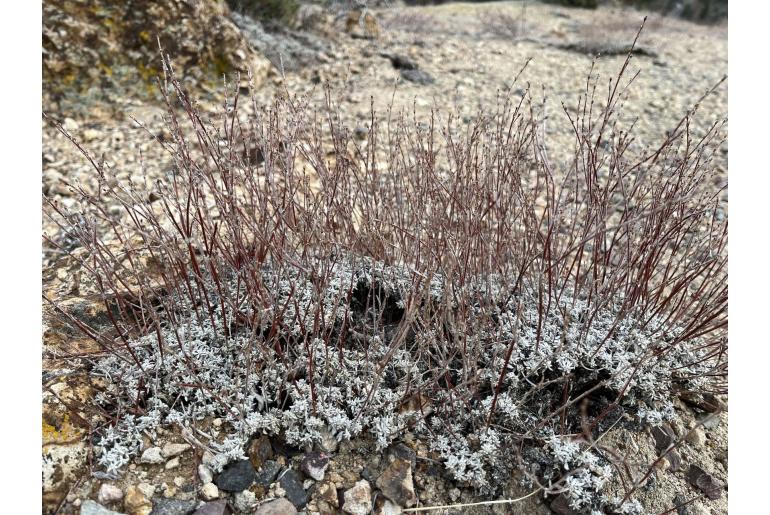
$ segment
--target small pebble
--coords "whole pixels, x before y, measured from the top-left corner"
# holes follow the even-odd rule
[[[83,131],[83,137],[84,141],[89,142],[95,140],[100,137],[101,133],[97,130],[89,128]]]
[[[198,502],[194,500],[190,499],[175,498],[171,499],[155,498],[153,501],[152,515],[187,515],[192,513],[196,509]]]
[[[208,501],[216,499],[219,497],[219,490],[215,484],[211,483],[206,483],[201,489],[201,496],[204,500]]]
[[[63,120],[62,126],[66,131],[71,132],[78,130],[79,126],[79,125],[74,119],[67,117]]]
[[[100,503],[104,504],[108,504],[119,501],[123,498],[123,491],[118,487],[112,484],[104,483],[106,484],[102,484],[98,493],[98,499]]]
[[[82,503],[80,511],[80,515],[121,515],[120,513],[110,510],[92,500],[87,500]]]
[[[152,503],[136,486],[129,486],[126,491],[124,503],[126,511],[133,515],[148,515],[152,509]]]
[[[184,443],[169,443],[164,445],[162,449],[162,455],[166,458],[170,458],[178,456],[192,447],[188,444]]]
[[[256,504],[256,495],[252,492],[248,490],[244,490],[235,494],[233,498],[233,506],[239,511],[244,512],[248,512],[253,509]]]
[[[370,513],[372,509],[371,488],[369,484],[366,480],[360,480],[352,487],[344,492],[344,503],[341,510],[351,515],[366,515]]]
[[[293,504],[284,498],[272,500],[259,506],[259,507],[254,513],[254,515],[296,515],[297,511]]]
[[[209,502],[205,503],[199,507],[192,515],[227,515],[233,513],[228,509],[227,502],[224,498],[223,500]]]
[[[150,447],[143,452],[140,458],[140,463],[155,464],[159,464],[165,461],[162,455],[160,447]]]
[[[151,498],[155,493],[155,486],[144,482],[139,484],[137,487],[146,497]]]
[[[198,467],[198,475],[202,483],[209,483],[213,481],[213,474],[211,470],[204,464],[200,464]]]
[[[699,447],[704,445],[706,438],[705,433],[701,427],[697,427],[694,429],[690,430],[686,437],[686,441],[695,447]]]

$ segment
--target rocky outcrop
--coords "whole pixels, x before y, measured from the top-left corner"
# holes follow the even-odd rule
[[[52,379],[49,384],[44,382],[42,424],[42,492],[44,512],[52,511],[66,495],[70,486],[83,471],[86,464],[88,451],[85,440],[86,426],[79,412],[70,411],[64,403],[72,407],[80,406],[91,394],[86,380],[80,375],[72,375],[61,379]]]
[[[222,74],[251,69],[258,85],[264,80],[270,67],[269,62],[250,46],[230,18],[229,8],[223,0],[136,0],[132,2],[113,0],[46,0],[43,4],[43,72],[44,90],[54,101],[72,94],[79,98],[110,99],[109,94],[128,91],[132,97],[140,96],[151,97],[156,96],[155,78],[163,73],[157,41],[171,58],[177,75],[195,86],[220,85]]]

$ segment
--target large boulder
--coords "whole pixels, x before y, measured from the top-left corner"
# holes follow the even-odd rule
[[[42,491],[43,513],[52,513],[67,494],[72,484],[84,473],[87,463],[88,451],[86,443],[87,425],[82,411],[74,411],[67,407],[82,406],[92,395],[89,379],[81,374],[72,374],[62,378],[54,378],[44,382],[45,387],[42,397]]]
[[[250,46],[230,17],[229,6],[222,0],[136,0],[132,2],[117,0],[45,0],[43,4],[43,70],[44,92],[54,100],[74,95],[81,101],[85,97],[99,100],[108,93],[137,97],[154,97],[158,94],[154,79],[162,73],[158,42],[171,58],[176,75],[194,86],[215,87],[221,84],[222,74],[251,69],[257,86],[263,82],[270,68],[270,63]]]

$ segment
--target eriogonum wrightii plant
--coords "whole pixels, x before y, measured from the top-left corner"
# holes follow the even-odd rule
[[[552,162],[533,96],[503,96],[498,106],[464,127],[437,110],[425,120],[392,115],[384,128],[373,111],[366,142],[353,140],[330,101],[319,110],[288,94],[263,107],[254,100],[248,114],[238,107],[244,102],[235,92],[218,118],[208,119],[184,92],[167,64],[163,83],[171,141],[160,141],[174,162],[167,175],[139,184],[115,180],[115,172],[94,158],[94,185],[72,185],[79,202],[68,210],[49,199],[46,210],[62,231],[46,238],[76,258],[108,312],[108,327],[91,327],[60,310],[59,315],[92,338],[104,352],[86,362],[101,387],[94,400],[105,420],[97,429],[98,467],[114,473],[139,451],[143,435],[170,423],[186,428],[220,465],[243,455],[245,442],[256,433],[279,434],[291,444],[310,446],[326,438],[350,439],[367,433],[383,448],[408,429],[429,443],[455,478],[491,490],[516,467],[548,493],[565,493],[574,509],[588,513],[614,502],[624,514],[639,511],[631,498],[613,500],[601,492],[616,469],[596,439],[614,424],[658,424],[673,416],[672,392],[717,393],[723,390],[727,364],[726,222],[715,217],[720,198],[713,188],[711,158],[721,142],[722,124],[691,130],[698,112],[693,108],[663,141],[640,145],[619,115],[626,88],[627,61],[601,100],[592,76],[575,106],[564,106],[564,119],[574,131],[574,153],[568,162]],[[208,438],[195,424],[209,416],[223,417],[230,431],[225,439]]]

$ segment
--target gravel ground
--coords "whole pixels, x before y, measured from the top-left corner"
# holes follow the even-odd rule
[[[400,7],[375,12],[381,28],[380,38],[373,40],[352,38],[341,33],[321,63],[274,77],[256,96],[264,103],[283,91],[308,95],[316,105],[323,106],[324,90],[318,83],[328,81],[345,123],[351,130],[369,124],[371,102],[382,121],[391,102],[395,111],[405,108],[424,119],[432,107],[467,121],[481,110],[494,109],[500,94],[521,95],[528,86],[536,102],[545,98],[546,131],[550,157],[557,165],[569,156],[573,135],[560,103],[572,109],[586,89],[586,80],[595,58],[594,73],[599,75],[598,97],[623,64],[624,54],[598,57],[569,48],[587,47],[590,51],[613,50],[630,45],[645,14],[638,11],[606,9],[597,12],[542,4],[528,4],[522,20],[521,2],[496,2],[488,5],[455,3],[426,7]],[[727,73],[727,27],[703,26],[664,17],[650,17],[637,47],[656,56],[638,55],[631,62],[626,78],[638,73],[624,103],[623,116],[629,122],[636,120],[635,133],[638,146],[656,145],[695,103]],[[169,163],[158,147],[129,117],[143,121],[154,134],[163,134],[162,109],[157,105],[137,102],[127,98],[113,112],[99,105],[88,116],[68,121],[73,134],[86,142],[86,148],[115,166],[122,178],[138,173],[140,154],[151,177]],[[43,190],[67,198],[61,179],[89,179],[90,167],[66,139],[43,121]],[[703,101],[692,128],[696,134],[727,116],[727,86],[726,82]],[[403,79],[385,54],[406,57],[434,80],[429,84],[420,84]],[[200,105],[213,111],[222,103],[217,91],[203,95]],[[715,163],[726,179],[727,143]],[[528,60],[529,64],[514,85],[514,79]]]

